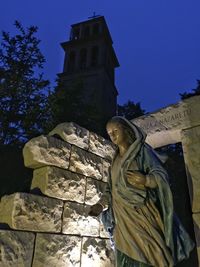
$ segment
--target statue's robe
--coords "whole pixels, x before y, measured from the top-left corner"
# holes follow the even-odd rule
[[[129,125],[133,130],[136,136],[136,141],[131,145],[126,153],[121,157],[116,152],[111,169],[111,176],[106,190],[100,202],[105,206],[108,205],[108,209],[103,212],[102,219],[106,227],[110,233],[114,242],[115,249],[118,250],[132,259],[150,266],[163,267],[169,267],[174,266],[177,262],[187,258],[194,245],[192,241],[174,213],[173,208],[173,201],[171,191],[168,182],[168,176],[159,159],[156,155],[153,149],[144,142],[145,136],[136,126],[127,121]],[[146,188],[141,189],[132,185],[128,182],[125,174],[127,170],[137,170],[155,180],[157,185],[154,189]]]

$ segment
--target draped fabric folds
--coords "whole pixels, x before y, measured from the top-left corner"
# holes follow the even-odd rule
[[[172,196],[168,181],[168,175],[157,155],[151,147],[145,143],[145,135],[136,125],[121,117],[135,133],[136,139],[121,159],[119,156],[118,150],[114,158],[111,169],[111,176],[104,194],[100,201],[108,203],[108,209],[103,212],[101,217],[104,224],[109,232],[116,251],[118,251],[116,259],[119,267],[123,266],[145,266],[168,267],[174,266],[177,262],[189,257],[190,252],[194,246],[193,242],[174,213]],[[145,188],[147,189],[139,189],[129,184],[125,174],[127,170],[137,170],[144,174],[154,178],[157,185],[155,189]],[[122,265],[127,261],[130,265]],[[133,260],[131,264],[130,258]],[[141,265],[137,265],[139,261]]]

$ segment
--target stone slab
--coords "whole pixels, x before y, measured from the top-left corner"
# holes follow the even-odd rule
[[[69,200],[74,201],[79,203],[83,203],[85,199],[86,181],[86,180],[85,176],[66,170],[60,168],[47,166],[48,167],[45,167],[34,170],[33,174],[33,178],[31,186],[31,189],[38,188],[40,189],[42,193],[48,196],[64,200]]]
[[[96,179],[101,180],[103,176],[103,166],[102,159],[98,156],[86,151],[74,146],[73,145],[70,159],[70,163],[69,170],[70,170],[74,172],[79,173],[86,176],[95,178]]]
[[[94,217],[88,216],[89,208],[89,206],[86,206],[81,204],[70,202],[66,202],[64,207],[63,220],[62,233],[67,234],[77,235],[86,236],[99,236],[100,227],[99,224],[99,219]]]
[[[58,125],[48,134],[51,136],[56,135],[60,136],[63,140],[71,144],[73,144],[79,147],[87,150],[89,145],[89,131],[73,122],[66,122]]]
[[[20,231],[0,230],[0,266],[3,267],[31,267],[33,253],[35,236],[33,233],[24,232]]]
[[[99,181],[95,179],[89,178],[87,178],[86,194],[86,198],[85,203],[88,205],[93,205],[97,203],[101,197],[105,189],[106,183]]]
[[[37,137],[32,139],[28,142],[25,145],[23,149],[24,163],[26,167],[33,168],[33,169],[38,168],[49,165],[54,166],[60,167],[61,168],[68,169],[69,164],[69,160],[71,148],[71,145],[66,142],[50,136],[42,136],[44,135]]]
[[[33,231],[42,232],[61,232],[61,219],[63,207],[63,202],[60,200],[24,193],[13,193],[15,194],[3,196],[0,203],[0,222],[8,224],[12,229]]]
[[[163,108],[150,114],[145,115],[140,117],[133,120],[132,121],[146,132],[148,136],[147,137],[146,142],[155,147],[160,147],[165,145],[170,144],[176,143],[181,141],[181,130],[197,126],[199,125],[200,109],[200,96],[195,96],[181,101],[176,104],[171,105],[165,108]]]
[[[81,266],[83,267],[87,266],[88,267],[114,267],[114,255],[113,251],[110,246],[110,241],[106,239],[93,238],[89,238],[85,237],[83,239],[82,251]]]
[[[196,127],[193,127],[193,128],[182,131],[182,143],[186,168],[186,171],[188,180],[189,190],[192,207],[192,211],[196,213],[196,212],[200,212],[200,175],[199,177],[200,171],[200,126]]]
[[[89,151],[95,154],[107,159],[111,161],[114,155],[115,149],[116,149],[115,145],[111,143],[111,142],[100,136],[95,133],[91,132],[90,131],[89,146]]]
[[[37,233],[35,250],[33,263],[32,267],[65,267],[63,266],[70,267],[80,267],[81,244],[81,237],[52,234],[38,234]]]

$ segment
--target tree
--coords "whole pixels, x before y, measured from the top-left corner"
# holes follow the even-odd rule
[[[123,116],[127,119],[130,120],[136,118],[145,114],[145,110],[142,109],[140,105],[140,103],[136,103],[136,105],[133,101],[129,100],[123,105],[118,105],[118,112],[117,112],[119,116]]]
[[[189,93],[185,92],[182,94],[180,94],[182,100],[185,99],[186,99],[193,96],[198,95],[200,95],[200,80],[197,80],[197,87],[194,89],[191,90],[194,92]]]
[[[44,129],[44,124],[48,119],[50,115],[50,111],[47,104],[47,92],[49,81],[44,79],[41,70],[45,61],[44,57],[40,51],[39,46],[40,40],[35,35],[38,29],[37,27],[31,26],[25,29],[17,20],[14,24],[17,30],[17,34],[11,37],[8,32],[2,31],[2,41],[0,45],[0,129],[0,145],[16,145],[20,146],[29,139],[41,133]]]
[[[65,83],[62,79],[57,79],[57,85],[54,91],[49,98],[50,100],[53,117],[52,124],[52,128],[59,123],[72,121],[89,130],[97,133],[104,136],[105,132],[106,118],[104,123],[101,113],[93,103],[95,103],[95,93],[90,95],[86,94],[85,93],[84,83],[80,77],[67,85]]]

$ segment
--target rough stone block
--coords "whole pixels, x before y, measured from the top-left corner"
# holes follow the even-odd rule
[[[81,238],[79,237],[62,235],[48,234],[38,234],[37,233],[35,250],[33,263],[32,267],[65,267],[63,266],[70,267],[80,267],[81,244]]]
[[[85,203],[89,205],[93,205],[97,203],[102,195],[105,189],[106,183],[90,178],[87,178],[86,194],[86,198]]]
[[[110,172],[111,162],[109,161],[103,160],[103,179],[101,179],[105,182],[107,182],[109,178],[110,174]]]
[[[34,170],[33,174],[33,178],[32,182],[31,189],[38,188],[42,191],[43,194],[56,198],[65,200],[69,200],[81,203],[83,203],[85,199],[86,181],[86,179],[84,175],[74,173],[70,171],[55,167],[51,167],[47,166],[48,167],[45,167]]]
[[[105,238],[109,239],[110,237],[107,231],[106,231],[102,222],[100,222],[100,236],[101,238]]]
[[[69,164],[69,160],[71,148],[71,145],[63,141],[53,137],[47,136],[42,136],[44,135],[37,137],[32,139],[28,142],[25,145],[23,150],[24,162],[25,166],[33,169],[42,167],[47,165],[56,166],[61,168],[68,169]]]
[[[37,231],[40,232],[42,231],[47,232],[61,232],[61,219],[63,207],[63,202],[60,200],[24,193],[14,193],[14,194],[2,197],[0,204],[0,222],[8,224],[11,228],[19,230]]]
[[[88,238],[84,237],[83,240],[82,251],[81,266],[94,267],[114,267],[114,255],[113,251],[110,246],[110,241],[106,239],[92,238]]]
[[[3,267],[31,267],[33,252],[35,236],[33,233],[29,233],[20,231],[18,231],[0,230],[0,266]]]
[[[64,207],[63,222],[62,232],[65,234],[69,234],[85,236],[99,236],[99,222],[98,218],[88,216],[89,208],[89,206],[82,205],[77,203],[67,202]]]
[[[200,171],[200,148],[199,150],[200,144],[200,126],[182,131],[182,142],[184,154],[184,158],[185,162],[188,181],[190,197],[192,206],[192,211],[196,213],[196,212],[200,212],[200,179],[199,175]]]
[[[100,156],[109,160],[112,160],[114,153],[116,148],[114,144],[113,144],[109,141],[98,135],[96,133],[90,132],[89,147],[89,151],[90,151],[95,154]]]
[[[56,126],[49,134],[51,136],[56,135],[60,136],[63,140],[69,142],[67,143],[73,144],[79,147],[87,150],[89,145],[89,131],[84,128],[80,127],[80,126],[73,122],[65,122],[67,123],[62,123]]]
[[[76,172],[82,174],[86,176],[92,177],[97,179],[100,180],[102,179],[103,171],[103,167],[102,160],[100,157],[81,149],[77,147],[73,146],[72,149],[70,161],[70,165],[69,169],[74,172]]]
[[[155,147],[159,147],[164,146],[168,144],[173,144],[181,141],[181,130],[193,127],[199,125],[199,115],[200,111],[199,106],[200,100],[200,96],[194,96],[167,107],[159,110],[153,113],[147,114],[131,121],[136,124],[148,134],[146,141],[148,143],[155,148]]]

